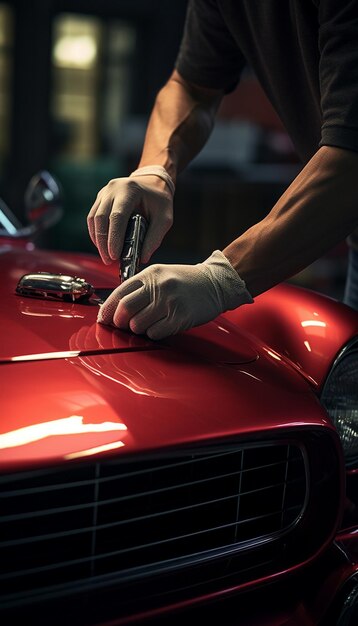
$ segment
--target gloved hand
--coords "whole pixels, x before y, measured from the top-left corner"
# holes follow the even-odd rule
[[[93,242],[97,247],[104,263],[109,264],[115,260],[119,259],[123,246],[125,233],[129,219],[134,212],[140,212],[147,220],[149,225],[143,245],[141,263],[147,263],[153,253],[159,246],[173,222],[173,203],[174,185],[164,168],[156,166],[143,168],[132,173],[130,177],[113,179],[104,187],[100,190],[87,218],[89,233]],[[150,175],[142,175],[147,171],[158,171],[160,174]]]
[[[103,304],[100,309],[97,321],[106,324],[112,324],[123,329],[130,329],[137,334],[146,334],[152,339],[161,339],[178,332],[210,321],[226,310],[233,309],[244,303],[252,303],[253,300],[244,283],[223,253],[217,249],[202,263],[194,265],[173,265],[155,264],[145,269],[116,288]]]

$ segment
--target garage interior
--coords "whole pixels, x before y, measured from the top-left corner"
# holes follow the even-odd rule
[[[99,3],[92,0],[38,0],[30,3],[14,0],[0,5],[0,194],[20,219],[24,219],[23,198],[26,185],[33,174],[44,168],[57,176],[63,191],[64,219],[36,242],[38,246],[53,249],[95,252],[87,232],[86,217],[99,189],[112,178],[128,175],[137,166],[147,120],[156,94],[172,70],[178,49],[188,0],[176,0],[169,3],[164,0],[109,0]],[[175,200],[175,224],[152,260],[163,262],[196,262],[204,259],[216,248],[223,247],[267,213],[299,171],[300,164],[288,136],[249,67],[236,90],[225,98],[218,114],[218,122],[209,142],[202,152],[179,178]],[[295,277],[291,281],[341,299],[343,295],[348,250],[344,242]]]

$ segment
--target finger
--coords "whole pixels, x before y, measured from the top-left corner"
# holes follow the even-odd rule
[[[97,322],[105,324],[108,324],[112,323],[113,319],[114,312],[118,304],[120,298],[118,294],[119,288],[118,286],[110,295],[100,307],[97,318]]]
[[[153,325],[166,317],[166,312],[165,303],[158,307],[158,303],[152,302],[147,306],[143,307],[138,313],[132,316],[129,322],[129,326],[132,331],[136,334],[142,334],[146,333],[147,329],[153,326]]]
[[[141,259],[142,263],[148,263],[151,257],[155,251],[161,244],[164,237],[172,225],[172,219],[169,217],[164,217],[162,215],[159,222],[158,218],[150,222],[146,236],[144,241],[142,250]]]
[[[94,216],[96,211],[99,204],[96,202],[93,206],[90,213],[88,214],[87,219],[87,225],[90,238],[94,245],[96,246],[95,228],[94,221]]]
[[[116,309],[121,298],[131,293],[137,289],[139,289],[143,286],[142,282],[135,279],[130,279],[123,284],[118,287],[112,292],[101,306],[98,314],[97,321],[103,323],[112,323],[114,313]]]
[[[132,180],[126,179],[118,179],[116,183],[116,192],[115,201],[112,206],[109,221],[108,251],[112,260],[117,260],[120,256],[122,251],[126,229],[130,215],[134,212],[139,209],[141,202],[141,191],[137,184]]]
[[[166,316],[165,318],[159,320],[147,329],[146,333],[149,338],[153,340],[158,340],[163,339],[176,333],[178,329],[173,327]]]
[[[113,316],[113,323],[119,328],[131,328],[133,331],[131,324],[131,319],[139,313],[143,309],[147,307],[150,301],[150,295],[146,289],[143,287],[137,290],[120,300]]]
[[[95,246],[96,246],[95,226],[94,222],[94,218],[100,203],[100,201],[98,197],[97,198],[90,210],[87,217],[87,224],[90,237]]]
[[[140,272],[140,273],[122,283],[115,291],[118,291],[119,297],[122,298],[130,294],[134,291],[143,287],[144,283],[145,282],[141,279],[141,275],[145,272]]]
[[[109,220],[108,243],[108,249],[109,255],[112,260],[116,260],[120,258],[122,252],[124,241],[125,234],[130,214],[125,214],[119,210],[112,210]]]
[[[115,312],[122,298],[125,302],[125,298],[129,297],[132,293],[136,291],[140,291],[143,287],[143,282],[134,278],[130,279],[115,289],[101,306],[98,316],[97,321],[104,323],[112,323]]]
[[[110,257],[108,253],[107,240],[108,242],[108,232],[100,232],[96,233],[96,244],[101,257],[101,259],[105,265],[109,265],[112,263],[112,259]]]
[[[109,255],[108,248],[108,241],[109,219],[110,212],[112,207],[113,199],[108,199],[101,202],[98,208],[94,218],[95,230],[96,244],[102,260],[107,265],[111,263],[112,261]]]

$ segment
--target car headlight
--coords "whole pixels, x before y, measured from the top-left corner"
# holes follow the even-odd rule
[[[358,461],[358,337],[347,345],[341,352],[336,359],[324,385],[321,397],[321,401],[333,422],[340,436],[346,460],[347,465],[355,465]]]

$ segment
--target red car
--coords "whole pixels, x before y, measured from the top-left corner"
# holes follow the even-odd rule
[[[26,197],[32,224],[23,228],[2,205],[0,250],[1,278],[0,591],[0,623],[112,625],[191,622],[262,626],[294,625],[351,626],[358,624],[358,313],[332,299],[288,284],[279,286],[257,298],[254,305],[232,311],[207,324],[159,342],[95,323],[100,299],[118,284],[117,269],[105,267],[96,255],[37,250],[30,238],[59,214],[57,183],[45,172],[32,181]],[[23,276],[31,274],[37,287],[29,290]]]

